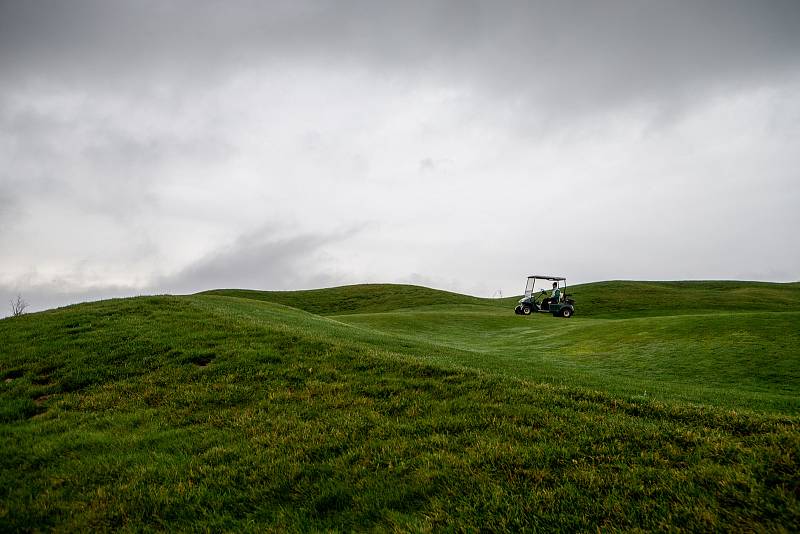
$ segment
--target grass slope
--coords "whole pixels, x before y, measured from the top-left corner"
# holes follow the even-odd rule
[[[796,311],[668,316],[669,325],[654,317],[586,318],[516,317],[500,302],[423,292],[395,286],[385,295],[362,296],[365,288],[334,288],[350,298],[341,308],[322,289],[312,300],[330,319],[271,302],[276,293],[135,298],[91,303],[0,321],[0,530],[177,529],[257,531],[397,529],[427,531],[441,528],[552,531],[637,530],[793,530],[800,521],[800,420],[779,401],[759,401],[755,394],[797,396],[797,335],[778,341],[799,322]],[[634,393],[619,376],[655,384],[668,379],[675,383],[659,399]],[[680,385],[691,400],[711,380],[731,399],[700,405],[686,403]],[[281,294],[284,303],[311,305],[307,295]],[[710,370],[696,380],[693,355]]]
[[[567,292],[577,300],[576,313],[583,317],[616,318],[685,314],[754,311],[800,311],[800,283],[739,282],[735,281],[689,281],[667,282],[631,281],[610,281],[570,286]],[[519,297],[492,299],[474,297],[417,286],[393,284],[363,284],[331,288],[299,291],[267,291],[232,289],[219,289],[201,293],[254,299],[282,304],[320,315],[336,315],[358,313],[373,313],[433,306],[475,305],[513,309]]]
[[[588,317],[620,317],[708,313],[751,311],[800,311],[800,283],[779,283],[724,281],[689,281],[667,282],[610,281],[573,286],[568,291],[577,301],[581,314]]]
[[[199,294],[228,296],[272,302],[301,309],[315,314],[326,315],[334,315],[352,313],[370,313],[427,306],[446,305],[503,305],[495,300],[485,299],[418,286],[390,284],[362,284],[330,288],[296,291],[266,291],[231,289],[223,289],[207,291]]]
[[[537,381],[609,391],[614,394],[648,396],[664,401],[683,401],[743,409],[769,410],[796,415],[800,409],[800,284],[714,281],[694,282],[615,282],[580,285],[569,290],[577,299],[578,316],[566,322],[548,316],[518,317],[510,313],[517,299],[480,299],[408,285],[366,285],[298,292],[272,292],[219,290],[208,293],[279,302],[332,317],[340,321],[395,335],[406,341],[426,342],[457,349],[457,353],[427,357],[432,363],[464,366]],[[711,301],[719,308],[710,309]]]
[[[457,349],[456,353],[427,356],[429,362],[445,365],[461,365],[514,377],[561,385],[584,387],[627,396],[646,396],[667,402],[679,401],[721,406],[739,410],[750,409],[800,414],[800,312],[760,313],[733,313],[606,319],[575,317],[566,321],[544,314],[527,317],[516,316],[508,310],[488,309],[482,310],[420,310],[339,316],[339,321],[392,334],[407,342],[430,342]]]

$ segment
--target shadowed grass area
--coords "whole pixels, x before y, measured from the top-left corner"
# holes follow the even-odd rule
[[[562,320],[543,315],[527,318],[469,297],[449,303],[409,295],[405,311],[388,311],[405,299],[399,287],[391,298],[361,299],[360,308],[380,311],[327,318],[257,299],[209,295],[118,299],[0,320],[0,531],[58,528],[62,530],[403,530],[474,529],[563,531],[628,530],[792,530],[800,521],[800,427],[788,400],[797,389],[797,313],[736,313],[694,316]],[[642,395],[624,380],[673,384],[656,397]],[[328,314],[352,313],[352,299],[339,310],[329,296]],[[727,400],[694,392],[706,386],[727,394]]]

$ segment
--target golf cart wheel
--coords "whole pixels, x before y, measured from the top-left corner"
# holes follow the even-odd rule
[[[531,311],[531,307],[528,305],[524,305],[521,307],[521,311],[523,315],[530,315],[532,310]]]
[[[572,317],[573,313],[573,310],[569,308],[563,308],[560,313],[560,316],[564,318],[568,318]]]

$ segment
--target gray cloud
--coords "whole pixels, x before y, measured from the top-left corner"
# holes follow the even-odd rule
[[[134,102],[85,98],[60,100],[49,93],[32,93],[28,101],[0,100],[0,160],[3,164],[0,174],[0,201],[10,209],[0,214],[0,220],[8,223],[33,204],[57,203],[85,216],[92,215],[113,219],[115,224],[129,224],[135,219],[159,209],[160,199],[154,190],[165,183],[165,174],[179,165],[211,168],[228,157],[234,149],[203,123],[208,118],[202,117],[193,125],[179,125],[179,117],[170,117],[169,106],[160,105],[154,108]]]
[[[311,235],[299,235],[283,238],[275,238],[276,230],[271,228],[262,228],[241,236],[229,245],[207,255],[174,274],[158,280],[155,284],[160,290],[172,293],[190,293],[215,288],[242,288],[280,290],[321,287],[341,282],[343,274],[333,270],[324,249],[358,234],[357,228],[335,233],[326,233]]]
[[[19,216],[19,214],[15,199],[11,196],[11,192],[0,189],[0,232],[8,231]]]
[[[285,232],[281,229],[264,227],[240,236],[229,244],[204,256],[173,274],[159,277],[147,284],[138,287],[111,285],[82,285],[70,280],[56,278],[43,282],[37,281],[31,276],[22,276],[12,283],[0,283],[0,318],[10,314],[9,306],[2,307],[17,295],[21,294],[29,305],[28,311],[32,312],[80,302],[157,293],[192,293],[215,288],[246,288],[275,290],[323,287],[341,283],[347,280],[347,274],[336,270],[326,252],[326,248],[351,238],[362,230],[355,228],[315,235],[297,235],[278,238],[274,237]]]
[[[374,71],[472,86],[479,90],[493,90],[511,106],[534,103],[542,112],[559,105],[555,118],[636,101],[668,105],[696,98],[704,92],[728,84],[759,84],[763,79],[794,75],[800,62],[800,4],[792,0],[675,2],[644,2],[625,0],[606,2],[447,1],[394,3],[363,1],[326,2],[292,1],[266,2],[106,2],[97,0],[72,2],[4,2],[0,11],[0,62],[8,80],[46,81],[81,87],[87,84],[146,93],[154,91],[153,81],[181,84],[223,79],[243,69],[292,61],[310,61],[325,65],[365,65]]]
[[[10,302],[19,294],[28,305],[24,312],[29,313],[80,303],[113,298],[130,297],[150,293],[145,289],[138,288],[106,286],[100,287],[90,287],[77,291],[66,291],[57,281],[41,286],[21,288],[0,284],[0,318],[11,316],[11,309]]]

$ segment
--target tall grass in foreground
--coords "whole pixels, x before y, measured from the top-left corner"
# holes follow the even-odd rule
[[[255,531],[400,529],[404,530],[473,529],[561,531],[630,530],[793,531],[800,522],[800,431],[796,416],[644,398],[631,395],[510,377],[500,370],[468,368],[460,358],[468,353],[444,333],[442,341],[327,319],[266,302],[197,295],[193,297],[151,297],[100,302],[0,321],[0,530],[178,529]]]

